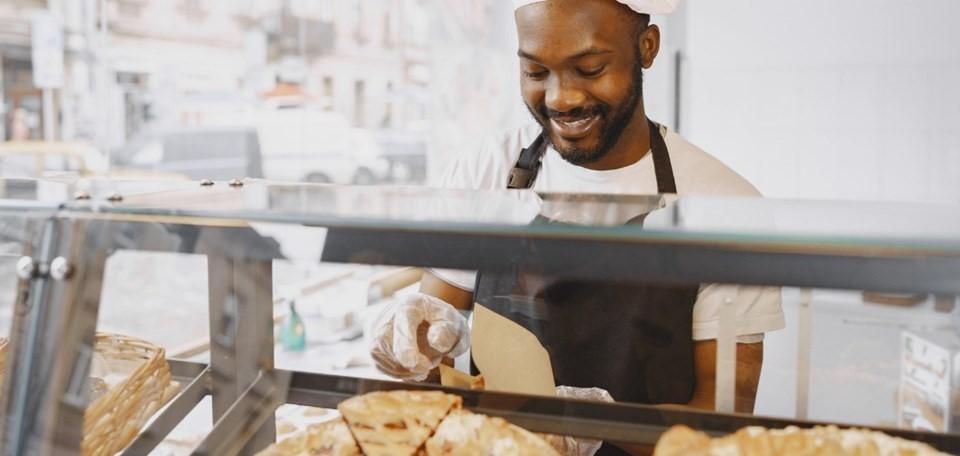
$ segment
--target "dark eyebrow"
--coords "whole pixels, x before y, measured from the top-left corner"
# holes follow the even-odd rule
[[[571,61],[578,60],[584,57],[598,55],[610,54],[613,51],[594,47],[590,47],[567,58],[566,60]],[[540,63],[539,60],[534,56],[520,49],[518,52],[518,57]]]

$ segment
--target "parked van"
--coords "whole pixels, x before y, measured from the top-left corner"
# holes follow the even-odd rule
[[[119,153],[130,166],[184,173],[195,179],[227,180],[244,177],[264,178],[269,180],[345,184],[373,184],[386,181],[390,175],[390,162],[381,156],[381,149],[374,136],[365,130],[353,128],[340,114],[301,108],[281,109],[255,111],[235,120],[236,126],[196,127],[167,131],[136,140]]]
[[[390,164],[382,155],[380,146],[370,132],[352,127],[341,114],[303,108],[281,109],[258,111],[252,120],[260,136],[265,176],[269,179],[320,183],[353,184],[372,184],[386,181],[390,173]]]

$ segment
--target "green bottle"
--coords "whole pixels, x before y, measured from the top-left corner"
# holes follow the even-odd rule
[[[295,309],[295,300],[290,300],[290,311],[281,328],[280,339],[285,350],[290,351],[303,351],[306,345],[305,326],[302,319]]]

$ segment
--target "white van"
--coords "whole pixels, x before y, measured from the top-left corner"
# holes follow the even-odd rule
[[[351,127],[346,119],[338,113],[300,108],[279,109],[258,111],[252,120],[259,135],[264,178],[275,180],[346,184],[371,184],[384,181],[389,177],[390,164],[382,155],[380,147],[372,134],[368,131]]]
[[[236,118],[223,120],[214,126],[193,127],[163,132],[132,145],[133,151],[126,151],[123,155],[131,158],[125,161],[132,166],[185,173],[192,178],[221,180],[242,177],[254,177],[280,181],[347,184],[373,184],[387,181],[390,176],[390,162],[382,156],[380,146],[370,132],[360,129],[352,128],[343,116],[336,113],[299,107],[267,109],[246,112]]]

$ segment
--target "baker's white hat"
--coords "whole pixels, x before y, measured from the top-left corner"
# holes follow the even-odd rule
[[[679,0],[616,0],[616,1],[629,7],[638,13],[655,15],[662,14],[669,14],[675,9]],[[548,0],[514,0],[515,8],[516,9],[535,3]]]

